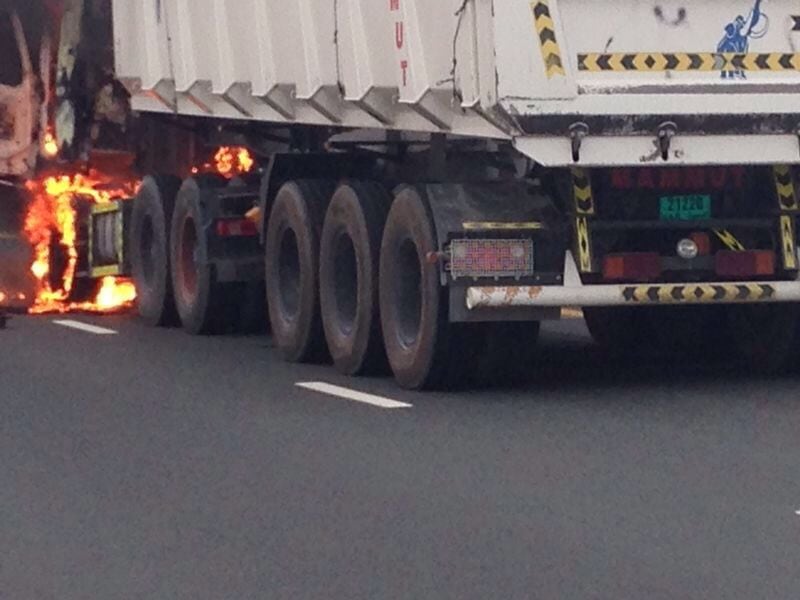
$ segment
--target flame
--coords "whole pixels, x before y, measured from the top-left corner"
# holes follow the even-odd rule
[[[48,130],[45,134],[44,138],[42,142],[42,151],[43,155],[47,158],[54,158],[58,155],[59,151],[59,147],[56,139],[52,132]]]
[[[30,269],[36,279],[37,287],[33,305],[29,310],[30,314],[63,313],[72,311],[109,312],[130,306],[136,298],[134,285],[128,279],[109,277],[104,279],[96,298],[90,302],[76,303],[68,301],[73,289],[78,259],[76,198],[80,198],[98,204],[107,203],[117,198],[130,197],[135,192],[136,184],[132,182],[117,184],[106,179],[97,173],[49,176],[42,181],[29,182],[27,186],[33,197],[25,220],[24,233],[34,249],[34,261]],[[58,285],[53,286],[51,268],[51,248],[55,242],[62,248],[66,263]]]
[[[192,168],[191,173],[195,175],[203,173],[214,173],[222,176],[228,179],[231,179],[238,175],[246,174],[251,172],[255,166],[255,160],[252,154],[247,148],[239,146],[221,146],[216,152],[212,161]]]
[[[232,177],[237,174],[243,174],[251,171],[255,162],[250,153],[245,147],[234,147],[222,146],[217,152],[214,158],[217,172],[226,177]]]

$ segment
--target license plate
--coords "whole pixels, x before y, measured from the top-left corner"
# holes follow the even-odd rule
[[[682,221],[703,220],[711,218],[711,197],[708,195],[683,195],[679,196],[669,196],[660,198],[660,220],[677,221]]]

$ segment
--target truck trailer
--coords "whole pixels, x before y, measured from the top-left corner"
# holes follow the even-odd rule
[[[136,282],[140,317],[153,326],[177,323],[194,335],[220,332],[265,318],[281,355],[290,362],[331,360],[339,371],[352,376],[389,369],[403,388],[428,389],[466,382],[477,376],[523,377],[530,373],[540,322],[559,317],[564,306],[582,307],[592,336],[610,350],[633,355],[655,348],[698,355],[735,353],[756,371],[775,371],[792,367],[797,349],[800,260],[797,241],[797,165],[800,160],[800,10],[790,0],[287,0],[66,0],[59,6],[51,120],[62,159],[84,159],[103,147],[130,152],[143,179],[135,198],[93,209],[88,217],[87,276],[130,273]],[[216,145],[245,146],[257,160],[255,169],[226,178],[197,169]],[[32,139],[44,133],[28,117]]]

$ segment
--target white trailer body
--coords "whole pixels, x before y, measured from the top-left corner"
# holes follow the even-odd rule
[[[449,134],[513,140],[520,151],[543,165],[739,164],[796,162],[800,157],[796,95],[800,81],[800,9],[790,0],[741,0],[724,4],[713,0],[179,0],[114,0],[117,75],[129,85],[136,110],[223,118]]]

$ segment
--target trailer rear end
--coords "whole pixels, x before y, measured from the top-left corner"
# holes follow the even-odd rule
[[[92,235],[105,244],[97,268],[134,275],[141,313],[150,324],[180,323],[193,334],[229,331],[266,301],[275,344],[288,361],[332,360],[340,371],[354,376],[389,365],[401,385],[412,388],[448,385],[475,375],[529,376],[539,321],[558,317],[563,306],[582,306],[595,339],[617,351],[710,347],[714,353],[735,348],[751,367],[779,369],[791,364],[798,323],[797,176],[799,114],[794,104],[800,78],[800,54],[795,53],[800,17],[788,0],[744,0],[725,7],[709,0],[507,0],[426,0],[246,1],[113,1],[115,79],[127,87],[133,112],[127,134],[145,178],[130,209],[92,215]],[[211,177],[202,169],[212,146],[245,147],[254,159],[250,169],[227,178]]]

